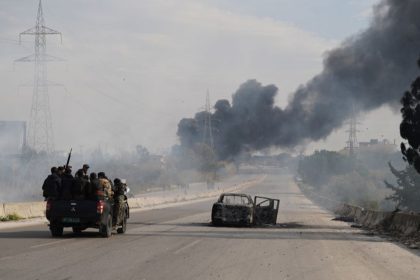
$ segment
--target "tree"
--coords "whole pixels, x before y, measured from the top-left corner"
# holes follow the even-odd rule
[[[316,187],[320,187],[328,182],[332,176],[346,174],[353,171],[356,168],[354,159],[336,152],[323,150],[321,151],[315,151],[314,154],[305,157],[300,160],[298,166],[298,171],[299,175],[303,178],[303,180]]]
[[[394,174],[397,180],[397,187],[385,181],[385,185],[394,192],[392,195],[386,198],[397,203],[398,207],[409,210],[420,212],[420,206],[418,202],[420,201],[420,115],[420,75],[411,83],[411,89],[405,92],[401,100],[402,107],[401,110],[403,120],[400,125],[400,136],[408,141],[408,147],[403,143],[401,143],[401,151],[403,155],[403,159],[409,164],[404,170],[398,171],[389,163],[388,164],[392,173]],[[417,63],[420,68],[420,58]]]
[[[411,89],[405,92],[403,97],[401,100],[402,107],[401,111],[403,119],[400,125],[400,136],[408,141],[409,147],[407,148],[405,144],[401,142],[401,151],[404,156],[403,158],[411,165],[413,166],[418,173],[420,173],[420,77],[417,77],[411,85]],[[420,68],[420,58],[418,61],[418,65]]]
[[[394,193],[385,199],[395,201],[398,207],[404,210],[410,210],[420,212],[420,206],[419,202],[420,198],[420,176],[417,172],[413,166],[409,165],[403,170],[399,171],[392,166],[391,163],[388,163],[391,171],[397,179],[397,187],[385,181],[385,184],[387,188],[391,189]]]

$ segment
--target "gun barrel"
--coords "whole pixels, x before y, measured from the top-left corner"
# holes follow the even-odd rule
[[[67,161],[65,167],[67,169],[69,165],[71,157],[72,152],[72,148],[71,148],[69,153],[68,156]]]

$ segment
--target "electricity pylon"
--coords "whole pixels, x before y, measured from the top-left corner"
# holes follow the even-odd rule
[[[46,54],[46,35],[60,35],[61,39],[61,33],[46,26],[45,25],[41,0],[39,2],[36,22],[35,26],[19,34],[19,41],[22,35],[35,35],[34,54],[15,60],[17,62],[34,62],[34,80],[33,91],[27,142],[28,146],[37,151],[43,151],[49,153],[54,152],[54,139],[52,125],[52,121],[48,91],[47,72],[47,62],[62,60]]]
[[[208,145],[213,151],[214,148],[213,133],[212,124],[212,120],[210,100],[209,91],[207,91],[205,109],[204,123],[203,138],[203,143]]]
[[[348,132],[347,148],[349,151],[349,155],[353,156],[355,153],[355,149],[359,148],[359,145],[357,137],[357,132],[361,132],[357,129],[357,125],[360,124],[357,120],[356,111],[354,105],[353,105],[350,119],[348,123],[349,125],[349,129],[345,132]]]

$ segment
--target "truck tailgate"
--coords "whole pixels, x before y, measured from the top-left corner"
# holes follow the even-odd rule
[[[73,218],[93,218],[97,216],[97,212],[96,208],[97,202],[89,200],[71,200],[69,201],[55,201],[50,212],[52,217],[60,217],[68,219],[70,223]],[[77,220],[72,220],[75,221]]]

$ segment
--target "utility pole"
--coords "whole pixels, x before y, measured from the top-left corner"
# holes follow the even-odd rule
[[[349,151],[349,155],[352,156],[355,154],[355,149],[359,148],[359,144],[357,138],[357,132],[359,132],[359,130],[357,130],[357,125],[360,124],[357,120],[356,113],[354,105],[353,104],[352,109],[351,115],[348,125],[349,123],[349,128],[346,132],[348,133],[347,148]]]
[[[203,143],[206,144],[213,150],[214,148],[212,125],[211,114],[211,109],[209,91],[207,90],[206,98],[205,111],[204,123],[203,138]]]
[[[43,15],[42,2],[39,0],[36,24],[35,26],[19,34],[19,38],[20,40],[22,35],[35,35],[34,54],[15,60],[17,62],[34,62],[34,80],[33,91],[27,142],[28,146],[37,151],[43,151],[47,153],[50,153],[54,151],[54,138],[53,134],[52,121],[48,91],[47,70],[47,62],[62,60],[46,54],[46,35],[60,35],[61,39],[61,33],[48,27],[46,27]]]

